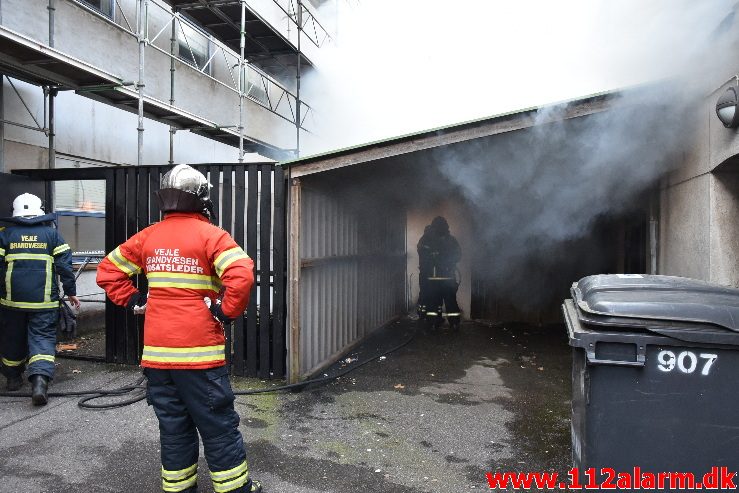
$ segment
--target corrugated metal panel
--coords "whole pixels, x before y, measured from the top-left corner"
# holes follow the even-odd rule
[[[403,312],[404,306],[405,280],[405,215],[401,212],[383,214],[376,208],[354,209],[340,197],[305,186],[302,190],[300,240],[301,263],[300,284],[300,374],[306,375],[328,364],[372,331]]]

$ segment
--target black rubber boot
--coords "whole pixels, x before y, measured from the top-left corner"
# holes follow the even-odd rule
[[[250,489],[247,489],[247,492],[252,493],[262,493],[262,486],[260,482],[256,480],[250,480]],[[249,487],[249,483],[245,486]]]
[[[23,382],[21,376],[17,376],[15,377],[6,377],[7,381],[6,385],[6,389],[9,391],[15,391],[19,390],[22,386]]]
[[[41,375],[31,375],[30,380],[32,387],[32,401],[35,406],[43,406],[47,404],[48,400],[47,392],[48,390],[48,377]]]

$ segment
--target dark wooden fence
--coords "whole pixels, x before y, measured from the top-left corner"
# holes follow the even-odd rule
[[[269,163],[224,164],[192,165],[207,176],[212,185],[211,196],[217,211],[216,224],[228,231],[254,261],[256,280],[245,315],[235,321],[227,334],[227,356],[234,374],[264,378],[283,378],[285,374],[286,343],[285,336],[285,278],[286,256],[285,215],[285,181],[282,167]],[[171,167],[165,166],[117,167],[73,169],[29,170],[22,173],[36,179],[50,181],[73,180],[106,180],[106,218],[105,251],[109,252],[136,232],[161,219],[161,214],[153,193],[159,189],[160,177]],[[106,361],[138,365],[143,347],[143,320],[108,301],[106,305]],[[140,290],[146,292],[146,277],[140,274],[135,280]]]

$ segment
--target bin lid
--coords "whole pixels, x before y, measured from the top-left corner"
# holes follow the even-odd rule
[[[688,328],[691,324],[708,324],[725,328],[734,332],[739,332],[739,290],[694,279],[668,276],[623,274],[619,275],[597,275],[585,277],[572,285],[572,295],[580,311],[596,317],[585,317],[590,319],[602,317],[610,321],[609,325],[619,318],[622,325],[643,326],[645,321],[657,321],[684,322],[676,325]],[[630,321],[622,319],[640,319]]]

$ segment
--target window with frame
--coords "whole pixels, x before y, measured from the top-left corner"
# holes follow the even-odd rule
[[[177,31],[178,49],[178,55],[181,60],[193,66],[199,70],[202,70],[209,59],[210,53],[210,40],[207,35],[195,27],[181,20]],[[210,64],[205,70],[206,74],[211,72]]]
[[[81,3],[92,8],[97,11],[101,13],[107,17],[111,19],[113,18],[114,6],[114,0],[77,0]]]

